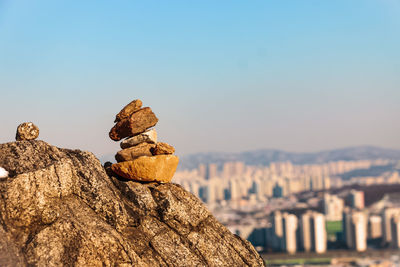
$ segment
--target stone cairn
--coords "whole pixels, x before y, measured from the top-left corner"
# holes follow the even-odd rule
[[[109,136],[112,140],[117,141],[124,139],[120,144],[122,150],[118,152],[115,157],[118,163],[116,163],[111,166],[112,171],[123,178],[139,181],[150,182],[154,181],[166,183],[171,181],[179,162],[179,158],[172,154],[176,151],[172,146],[166,143],[157,142],[157,135],[156,131],[153,127],[157,124],[158,119],[152,111],[150,107],[146,107],[142,108],[142,101],[138,99],[131,102],[122,109],[116,116],[115,125],[110,131]]]

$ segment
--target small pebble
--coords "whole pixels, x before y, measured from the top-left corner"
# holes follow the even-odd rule
[[[39,135],[39,129],[36,125],[31,122],[26,122],[21,124],[20,124],[17,129],[16,137],[16,141],[31,140],[35,140]]]

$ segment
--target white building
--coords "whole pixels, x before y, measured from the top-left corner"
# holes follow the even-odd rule
[[[343,222],[344,232],[346,240],[346,244],[348,248],[353,249],[357,251],[365,251],[367,248],[367,216],[364,212],[352,210],[347,208],[344,212],[343,217]]]
[[[291,254],[296,252],[297,248],[297,244],[296,233],[298,225],[298,220],[296,216],[292,214],[284,213],[283,216],[283,250]]]
[[[396,214],[400,214],[400,208],[385,208],[382,213],[382,224],[383,240],[384,244],[390,244],[392,240],[391,224],[391,220]]]
[[[325,218],[323,214],[310,211],[308,211],[302,215],[300,221],[299,220],[300,243],[303,249],[308,252],[310,251],[314,251],[317,253],[322,253],[326,252],[327,246],[327,235],[325,225]]]
[[[342,220],[342,216],[344,207],[344,200],[340,198],[335,195],[330,195],[332,194],[325,193],[324,196],[324,212],[327,221],[338,221]]]
[[[396,248],[400,248],[400,214],[397,214],[391,218],[391,235],[392,233],[391,247]]]

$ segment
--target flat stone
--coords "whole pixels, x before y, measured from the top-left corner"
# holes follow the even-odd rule
[[[159,143],[158,142],[153,150],[152,149],[153,155],[166,155],[173,154],[175,151],[174,147],[166,143],[160,142]]]
[[[31,122],[26,122],[21,124],[20,124],[17,129],[16,136],[16,141],[31,140],[35,140],[39,135],[39,129],[36,125]]]
[[[143,143],[149,143],[154,144],[152,143],[157,143],[157,133],[155,129],[152,129],[147,131],[127,139],[123,140],[120,144],[121,148],[123,149],[138,145],[138,144]]]
[[[131,114],[130,117],[124,119],[118,122],[110,131],[109,136],[113,141],[118,141],[126,137],[131,137],[144,132],[148,129],[156,125],[158,121],[158,119],[152,111],[150,107],[145,107]]]
[[[175,172],[179,162],[179,158],[174,155],[159,155],[150,157],[146,156],[143,156],[131,161],[122,162],[118,163],[112,165],[112,170],[117,174],[125,178],[140,181],[144,181],[149,182],[154,181],[166,183],[171,181]]]
[[[140,144],[120,151],[116,154],[115,159],[119,162],[130,161],[135,159],[141,156],[152,156],[152,151],[155,147],[155,144],[142,143]]]
[[[142,101],[139,99],[135,99],[137,100],[134,100],[128,104],[117,114],[114,122],[118,122],[132,115],[132,113],[133,113],[139,110],[142,106]]]

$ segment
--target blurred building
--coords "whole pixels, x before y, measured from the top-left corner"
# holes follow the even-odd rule
[[[391,219],[391,232],[392,236],[391,247],[396,248],[400,248],[400,214],[395,214]]]
[[[350,204],[352,208],[361,209],[365,208],[364,207],[364,193],[363,191],[351,190],[350,193],[349,197],[350,199]]]
[[[299,228],[300,244],[303,250],[308,252],[313,251],[318,253],[322,253],[326,252],[327,244],[327,235],[325,225],[325,218],[323,214],[311,211],[307,211],[306,213],[302,214],[299,223]]]
[[[208,166],[208,170],[207,174],[206,179],[209,179],[214,178],[218,176],[218,168],[216,164],[209,164]]]
[[[273,188],[273,197],[275,198],[279,198],[283,197],[283,187],[277,183],[276,183],[274,187]]]
[[[282,250],[283,250],[291,254],[296,252],[297,248],[297,242],[296,235],[298,224],[298,220],[296,216],[292,214],[284,213],[282,217],[283,217],[283,245]]]
[[[324,212],[327,221],[338,221],[342,220],[343,209],[344,207],[344,203],[343,199],[340,198],[335,195],[333,195],[326,193],[325,192],[323,201],[324,207]]]
[[[400,208],[388,207],[390,208],[387,208],[383,209],[382,214],[382,225],[383,239],[383,243],[387,245],[391,243],[392,239],[391,223],[391,219],[397,214],[400,214]]]
[[[207,175],[207,168],[205,164],[200,164],[198,167],[198,173],[199,177],[202,177],[200,178],[205,179]]]
[[[369,217],[368,224],[368,236],[370,239],[374,239],[381,238],[382,236],[382,217],[375,215],[373,215]]]
[[[360,211],[353,210],[349,208],[346,208],[343,213],[343,229],[344,235],[346,242],[346,244],[349,249],[353,249],[357,251],[365,251],[367,247],[367,216],[364,212]]]
[[[241,197],[241,193],[239,184],[238,180],[234,179],[230,179],[232,180],[229,180],[229,184],[230,200],[239,200]]]
[[[301,247],[304,251],[309,252],[313,249],[312,243],[311,230],[312,232],[311,225],[311,221],[312,211],[307,211],[306,213],[302,214],[300,218],[299,219],[299,242]]]
[[[272,223],[272,225],[271,232],[272,230],[270,245],[272,248],[278,251],[282,249],[283,245],[283,219],[282,215],[280,211],[275,211],[277,212],[274,212],[271,219]]]

